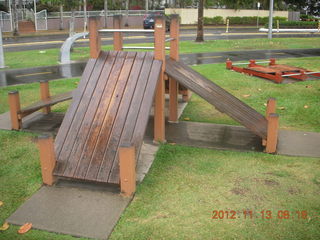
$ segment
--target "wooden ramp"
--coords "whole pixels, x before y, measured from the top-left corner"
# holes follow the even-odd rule
[[[135,146],[138,154],[141,146],[153,101],[155,91],[161,68],[162,62],[154,59],[154,52],[125,52],[111,51],[109,52],[101,52],[98,59],[90,59],[87,64],[77,90],[75,91],[72,103],[68,110],[55,140],[55,148],[57,163],[54,171],[54,175],[62,177],[107,183],[119,184],[118,147],[123,146]]]
[[[180,62],[175,61],[167,58],[166,63],[166,73],[171,77],[204,99],[217,108],[219,111],[228,115],[235,120],[252,131],[263,139],[267,139],[267,120],[265,117],[249,106],[211,81],[207,79],[203,76],[186,65]]]

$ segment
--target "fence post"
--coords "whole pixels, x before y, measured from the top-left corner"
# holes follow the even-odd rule
[[[226,33],[230,32],[229,31],[229,19],[226,19]]]
[[[180,60],[179,59],[179,15],[175,14],[171,16],[170,29],[170,38],[175,39],[170,41],[170,58],[176,61]],[[170,77],[169,80],[169,122],[178,122],[178,84],[176,80]]]
[[[162,60],[162,67],[158,82],[155,96],[154,119],[154,142],[165,142],[165,83],[164,81],[165,63],[165,21],[163,16],[157,16],[155,19],[155,31],[154,35],[155,43],[154,42],[155,50],[155,60]]]
[[[256,61],[254,60],[249,60],[249,64],[248,67],[254,67],[256,65]]]
[[[270,113],[268,117],[268,126],[267,133],[266,152],[269,153],[275,153],[277,149],[278,132],[279,118],[278,114],[274,113]]]
[[[232,69],[232,61],[228,59],[226,62],[226,69]]]
[[[267,102],[266,111],[266,118],[268,122],[268,118],[271,113],[276,113],[276,99],[274,98],[269,98]],[[266,146],[267,142],[267,140],[265,139],[262,140],[262,145],[265,146]]]
[[[90,34],[89,38],[90,44],[90,57],[93,58],[97,59],[100,53],[101,49],[101,40],[100,35],[98,31],[99,29],[99,19],[96,17],[90,17],[89,20],[89,30]]]
[[[18,113],[20,110],[21,109],[20,105],[20,101],[19,92],[17,91],[13,91],[8,93],[8,99],[10,111],[10,115],[12,128],[13,130],[17,130],[21,129],[22,125],[22,123],[21,119],[19,119]]]
[[[42,101],[48,100],[50,98],[49,83],[47,80],[44,80],[40,81],[40,96]],[[43,110],[44,113],[47,114],[51,112],[51,108],[49,105],[48,107],[44,107]]]
[[[270,65],[275,65],[276,63],[276,59],[274,58],[270,58],[270,62],[269,65],[272,66]]]
[[[117,51],[122,51],[123,45],[123,40],[122,33],[120,32],[114,32],[113,36],[114,46],[114,50]],[[113,16],[113,28],[116,29],[121,29],[122,15],[117,15]]]
[[[129,197],[133,195],[136,189],[136,163],[135,148],[132,146],[127,146],[123,147],[119,147],[119,154],[120,176],[120,182],[121,194],[124,196]]]
[[[53,137],[44,135],[45,136],[42,136],[38,137],[38,143],[40,155],[40,160],[42,175],[42,179],[44,184],[49,185],[53,185],[55,181],[55,177],[53,175],[54,168],[56,163],[54,148],[54,144]]]

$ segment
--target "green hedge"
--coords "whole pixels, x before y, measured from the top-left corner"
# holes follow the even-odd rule
[[[238,25],[236,24],[243,25],[253,25],[257,23],[257,16],[252,16],[254,17],[228,17],[230,26],[231,25]],[[259,17],[259,24],[262,25],[268,23],[268,17]],[[274,21],[278,20],[281,21],[285,21],[288,19],[284,17],[274,17],[273,19]]]
[[[257,17],[255,16],[253,17],[228,17],[230,26],[231,25],[253,25],[257,24]],[[207,25],[220,25],[225,23],[225,22],[222,16],[217,16],[213,17],[204,17],[204,24]],[[262,25],[268,23],[268,17],[259,17],[259,24]],[[288,19],[284,17],[273,17],[274,21],[278,20],[281,21],[285,21]]]
[[[294,28],[307,29],[311,29],[318,28],[318,22],[299,21],[298,21],[280,21],[279,24],[280,28]],[[277,28],[277,23],[275,22],[273,22],[273,28]],[[268,24],[265,24],[266,29],[268,26]]]
[[[207,25],[219,25],[224,24],[224,20],[223,17],[219,16],[215,16],[217,17],[211,17],[213,18],[208,17],[204,17],[204,24]]]

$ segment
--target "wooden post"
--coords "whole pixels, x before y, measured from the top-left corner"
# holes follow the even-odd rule
[[[47,100],[50,98],[49,83],[47,80],[42,80],[44,81],[40,81],[40,96],[42,101]],[[51,108],[49,105],[48,107],[44,107],[43,110],[44,113],[47,114],[51,112]]]
[[[8,99],[10,111],[10,115],[12,128],[13,130],[17,130],[21,129],[22,125],[22,122],[18,115],[18,111],[19,112],[21,108],[20,105],[20,101],[19,92],[17,91],[13,91],[8,93]]]
[[[276,99],[274,98],[269,98],[267,102],[266,113],[266,119],[268,120],[270,114],[272,113],[276,113]],[[262,140],[262,145],[265,146],[266,146],[267,142],[267,140],[265,139]]]
[[[270,65],[275,65],[276,63],[276,59],[274,58],[270,58],[270,62],[269,65],[272,66]]]
[[[122,51],[123,45],[123,40],[122,33],[118,32],[114,32],[113,40],[114,42],[114,50],[117,51]],[[122,15],[117,15],[113,16],[113,28],[116,29],[121,29]]]
[[[267,133],[266,152],[269,153],[275,153],[277,149],[278,133],[279,118],[278,114],[274,113],[270,113],[268,117],[268,126]]]
[[[119,150],[119,154],[120,176],[120,182],[121,194],[124,196],[129,197],[133,195],[136,189],[136,171],[135,148],[131,146],[128,146],[124,147],[120,147]]]
[[[230,69],[228,70],[232,69],[232,61],[228,59],[226,62],[226,69]]]
[[[170,41],[170,58],[176,61],[179,61],[179,15],[175,14],[171,15],[170,30],[170,38],[175,39]],[[177,123],[178,121],[178,84],[176,80],[172,78],[169,78],[169,122]]]
[[[99,19],[96,17],[90,17],[89,20],[89,30],[90,34],[89,38],[90,42],[90,57],[93,58],[97,59],[99,55],[101,50],[101,39],[100,35],[98,31],[100,27],[99,25],[100,25]]]
[[[249,64],[248,67],[254,67],[256,65],[256,61],[254,60],[249,60]]]
[[[163,16],[157,16],[155,19],[155,27],[154,25],[155,31],[154,35],[155,43],[154,42],[155,50],[155,59],[162,61],[162,67],[157,86],[155,98],[154,117],[154,142],[165,142],[165,83],[164,81],[165,63],[165,21]]]
[[[54,168],[56,163],[54,148],[54,144],[53,137],[44,135],[46,136],[42,136],[38,137],[38,143],[40,155],[40,159],[43,183],[47,185],[53,185],[55,181],[55,177],[53,175]]]

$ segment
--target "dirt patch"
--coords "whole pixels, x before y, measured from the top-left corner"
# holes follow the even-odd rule
[[[230,192],[236,195],[238,195],[245,196],[249,191],[248,189],[240,188],[237,187],[232,189],[231,188]]]
[[[279,182],[276,181],[271,179],[264,179],[264,184],[268,186],[276,186],[280,185]]]
[[[293,195],[296,195],[301,193],[300,189],[294,187],[290,187],[288,190],[288,194],[289,193]]]

